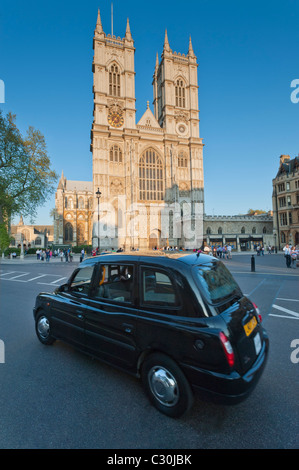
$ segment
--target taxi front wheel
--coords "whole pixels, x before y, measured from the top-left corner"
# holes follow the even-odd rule
[[[37,337],[41,342],[42,343],[46,345],[51,345],[55,342],[55,338],[51,335],[50,324],[50,322],[46,314],[42,311],[41,310],[36,318],[36,320],[35,325]]]
[[[146,358],[141,370],[141,376],[144,387],[153,405],[161,412],[173,418],[177,418],[183,415],[192,407],[193,401],[193,394],[189,383],[179,366],[169,357],[163,354],[155,353]]]

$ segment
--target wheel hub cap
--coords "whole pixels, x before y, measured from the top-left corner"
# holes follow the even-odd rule
[[[173,375],[167,370],[160,366],[156,366],[150,370],[149,375],[149,384],[152,392],[156,399],[162,404],[166,406],[174,406],[177,402],[179,398],[179,392],[177,383]]]
[[[46,338],[49,334],[49,323],[47,318],[45,317],[41,317],[38,323],[38,333],[39,333],[41,337]]]

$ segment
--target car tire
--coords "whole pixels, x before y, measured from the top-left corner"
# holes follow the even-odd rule
[[[153,405],[161,412],[170,417],[177,418],[189,411],[193,403],[193,394],[189,383],[184,374],[176,362],[169,357],[161,353],[154,353],[147,357],[144,362],[141,369],[141,378],[146,392]]]
[[[36,318],[35,325],[36,333],[38,338],[42,344],[48,345],[52,345],[55,341],[55,339],[51,334],[50,322],[48,316],[42,311],[40,311]]]

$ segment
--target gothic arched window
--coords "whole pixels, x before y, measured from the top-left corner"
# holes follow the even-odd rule
[[[184,83],[182,79],[178,79],[175,84],[175,94],[176,106],[185,108],[186,107],[185,96],[185,87]]]
[[[120,75],[119,68],[116,64],[112,64],[110,68],[109,73],[109,95],[120,97]]]
[[[68,222],[65,227],[65,241],[73,241],[73,228],[72,224]]]
[[[80,209],[84,209],[84,201],[83,197],[79,197],[78,202],[78,208]]]
[[[74,203],[72,198],[70,198],[72,197],[68,198],[67,207],[70,209],[74,209]]]
[[[187,157],[185,152],[181,151],[178,156],[178,167],[185,168],[187,168],[188,164],[188,162]]]
[[[164,200],[163,185],[163,168],[161,159],[157,153],[152,149],[147,149],[141,157],[139,163],[139,200]]]
[[[121,148],[117,145],[114,145],[110,147],[110,161],[113,162],[122,162],[122,152]]]

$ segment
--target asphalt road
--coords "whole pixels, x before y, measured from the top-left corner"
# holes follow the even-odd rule
[[[251,273],[250,255],[234,255],[232,260],[225,261],[243,290],[260,308],[270,339],[270,355],[264,374],[253,393],[245,402],[232,406],[222,406],[197,400],[190,414],[178,420],[167,418],[150,405],[138,380],[89,357],[58,341],[51,347],[43,346],[36,338],[32,311],[36,295],[41,291],[51,290],[68,278],[77,263],[38,262],[34,260],[0,262],[0,338],[5,344],[5,362],[0,364],[0,449],[209,449],[293,449],[299,447],[299,409],[298,405],[299,377],[299,354],[291,346],[292,341],[299,338],[299,269],[286,269],[282,255],[266,255],[262,257],[255,257],[256,271]]]

